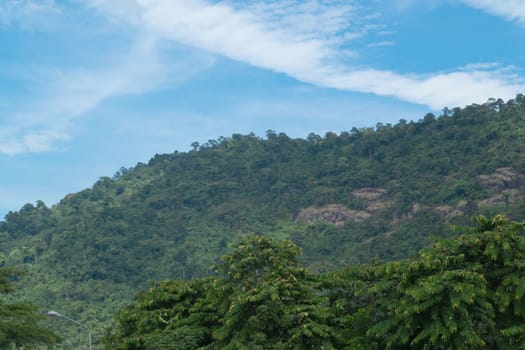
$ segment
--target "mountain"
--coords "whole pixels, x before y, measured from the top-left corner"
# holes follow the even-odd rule
[[[302,249],[302,265],[315,272],[331,271],[373,259],[391,260],[407,257],[426,245],[431,237],[449,237],[455,235],[454,227],[468,225],[474,215],[504,213],[514,220],[522,220],[525,201],[525,96],[519,95],[511,101],[491,100],[484,104],[444,110],[440,117],[429,113],[416,123],[401,120],[395,125],[377,123],[376,127],[319,135],[311,134],[305,139],[293,139],[282,133],[268,131],[265,137],[236,134],[200,145],[195,142],[190,152],[156,155],[146,164],[140,163],[129,169],[122,168],[112,177],[102,177],[89,189],[66,196],[50,209],[41,201],[23,206],[19,211],[9,212],[0,224],[1,258],[6,266],[24,266],[28,273],[21,282],[18,297],[30,300],[45,310],[56,310],[89,326],[97,337],[119,309],[150,281],[198,277],[212,274],[211,267],[230,245],[251,234],[291,240]],[[49,320],[65,337],[64,348],[74,348],[85,330],[57,320]]]

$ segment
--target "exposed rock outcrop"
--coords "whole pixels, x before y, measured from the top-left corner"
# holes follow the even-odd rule
[[[370,213],[363,211],[350,209],[345,206],[336,204],[331,204],[320,207],[310,207],[301,209],[297,218],[299,220],[304,220],[309,223],[313,223],[319,221],[331,223],[337,226],[343,226],[348,221],[357,222],[361,222],[372,217]]]
[[[444,206],[438,206],[434,208],[434,212],[445,217],[446,219],[450,219],[456,217],[461,216],[465,214],[464,210],[466,207],[468,203],[466,200],[462,200],[458,202],[456,206],[442,205]]]
[[[478,207],[487,207],[491,206],[504,205],[517,202],[519,199],[523,198],[523,194],[517,189],[508,189],[503,191],[493,196],[478,202]]]
[[[478,176],[478,179],[481,184],[492,189],[494,194],[488,198],[478,202],[478,207],[485,207],[497,205],[504,205],[516,202],[524,197],[523,188],[525,185],[525,176],[514,169],[514,168],[507,167],[505,168],[498,168],[493,174],[487,175],[482,175]]]
[[[395,214],[392,221],[394,225],[397,225],[412,219],[417,213],[426,208],[427,207],[425,207],[418,203],[414,203],[411,207],[410,211],[405,213],[399,214]]]
[[[514,189],[519,188],[525,185],[525,176],[521,174],[514,169],[509,167],[504,168],[498,168],[493,174],[487,175],[482,175],[478,176],[479,182],[483,185],[494,188],[500,191],[508,189]]]
[[[361,188],[363,189],[354,190],[351,195],[358,199],[369,201],[375,201],[383,199],[387,194],[388,193],[386,189],[380,188]]]
[[[361,203],[367,210],[360,210],[352,209],[340,204],[330,204],[325,206],[319,207],[314,206],[301,209],[296,219],[305,221],[310,224],[319,221],[326,222],[341,226],[348,222],[361,222],[373,217],[375,213],[392,205],[392,201],[388,199],[388,190],[381,188],[361,188],[363,189],[354,190],[351,194],[353,198]]]
[[[386,208],[392,205],[392,201],[388,200],[388,191],[383,188],[361,188],[363,189],[354,190],[351,195],[356,199],[361,201],[365,203],[367,212],[374,213],[381,210]]]

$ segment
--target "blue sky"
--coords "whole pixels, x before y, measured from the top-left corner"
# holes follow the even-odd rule
[[[310,133],[340,132],[356,127],[374,126],[377,122],[396,123],[399,119],[418,120],[428,112],[438,113],[443,108],[486,102],[490,97],[508,99],[525,91],[525,2],[518,0],[223,0],[1,0],[0,6],[0,216],[41,199],[51,207],[67,194],[89,187],[101,176],[112,176],[120,167],[148,161],[154,154],[188,150],[193,141],[202,143],[235,133],[254,133],[263,137],[269,129],[296,137],[305,137]]]

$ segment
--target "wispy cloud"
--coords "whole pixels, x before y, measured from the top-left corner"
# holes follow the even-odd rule
[[[141,92],[158,85],[159,73],[160,68],[154,55],[155,50],[146,44],[136,46],[112,67],[85,69],[78,68],[66,69],[55,67],[54,69],[46,68],[46,72],[40,74],[38,81],[42,88],[47,90],[41,100],[19,109],[17,112],[4,119],[4,123],[0,124],[3,135],[0,139],[0,152],[11,155],[28,152],[42,152],[51,150],[56,148],[57,142],[68,140],[71,127],[71,123],[74,119],[91,110],[108,98],[115,95]]]
[[[41,0],[37,1],[33,0],[23,0],[11,1],[9,0],[0,2],[0,26],[5,27],[13,25],[18,25],[27,28],[32,28],[37,22],[40,24],[47,22],[47,20],[60,12],[58,7],[54,6],[54,0]]]
[[[393,46],[395,45],[395,41],[390,41],[391,40],[387,41],[382,41],[374,42],[367,44],[367,47],[378,47]]]
[[[82,6],[103,16],[107,25],[122,30],[126,27],[135,37],[133,46],[117,48],[115,52],[103,53],[111,64],[105,66],[66,68],[55,67],[39,84],[48,91],[42,99],[9,116],[0,128],[0,153],[12,154],[50,150],[69,138],[73,121],[111,98],[150,91],[183,79],[212,63],[207,59],[177,56],[164,57],[163,44],[170,43],[193,48],[287,75],[301,81],[324,87],[389,96],[438,109],[485,101],[490,97],[510,98],[525,89],[525,82],[515,69],[494,64],[476,64],[447,71],[418,74],[369,67],[359,61],[360,51],[368,47],[391,46],[396,39],[391,34],[387,41],[376,40],[384,33],[392,34],[388,27],[380,23],[381,17],[378,11],[365,6],[366,2],[355,0],[234,0],[216,1],[194,0],[85,0]],[[61,14],[62,6],[50,0],[5,1],[0,7],[0,24],[22,23],[20,18],[47,13]],[[465,4],[523,23],[525,11],[521,0],[494,2],[487,0],[462,0]],[[372,32],[376,33],[375,39],[362,40]],[[415,2],[411,0],[399,1],[404,6]]]
[[[284,73],[301,81],[327,87],[393,96],[410,102],[427,105],[435,109],[447,106],[459,106],[475,102],[484,102],[489,97],[495,96],[505,98],[511,98],[525,87],[524,81],[514,74],[501,75],[499,70],[459,68],[455,71],[430,73],[425,75],[403,74],[397,72],[370,68],[348,60],[348,56],[341,55],[345,47],[345,35],[371,23],[355,23],[362,15],[357,2],[336,2],[313,0],[305,2],[293,0],[276,3],[268,1],[226,2],[211,3],[200,0],[141,0],[140,24],[160,38],[186,44],[260,67]]]
[[[11,155],[30,152],[45,152],[58,149],[71,139],[71,134],[74,129],[74,120],[95,109],[109,99],[123,95],[138,94],[161,88],[168,84],[172,85],[187,78],[210,64],[209,57],[187,55],[186,59],[176,61],[166,62],[162,52],[162,46],[156,38],[140,32],[139,35],[130,46],[119,46],[113,51],[100,53],[97,58],[103,55],[105,64],[96,64],[90,67],[76,67],[46,66],[24,67],[33,74],[24,78],[41,91],[39,98],[3,117],[0,123],[0,153]]]
[[[452,72],[438,73],[426,76],[410,75],[403,75],[388,71],[371,69],[354,71],[341,74],[336,74],[326,77],[325,85],[342,89],[354,90],[396,97],[406,101],[428,105],[434,109],[440,109],[446,106],[462,106],[476,102],[484,102],[490,97],[496,97],[511,98],[524,89],[525,85],[522,79],[512,74],[501,74],[507,69],[485,71],[480,69],[464,69]]]
[[[497,16],[500,16],[509,20],[517,21],[523,25],[525,25],[525,2],[521,0],[500,0],[496,1],[492,0],[461,0],[466,4],[473,7],[480,9]]]

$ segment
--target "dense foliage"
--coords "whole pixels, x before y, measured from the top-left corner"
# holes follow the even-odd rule
[[[39,200],[7,214],[0,226],[0,256],[9,267],[22,266],[28,272],[15,298],[30,300],[45,310],[57,310],[89,326],[97,339],[114,314],[151,280],[180,279],[184,280],[214,274],[211,268],[229,245],[252,233],[292,241],[303,249],[300,264],[314,273],[332,271],[374,259],[391,260],[406,258],[428,244],[430,235],[443,238],[456,235],[452,225],[468,225],[472,216],[479,213],[489,216],[502,212],[514,220],[522,221],[525,201],[525,96],[519,95],[511,101],[491,100],[485,104],[446,110],[439,116],[428,114],[416,122],[401,120],[395,125],[377,123],[375,128],[353,129],[336,134],[329,132],[323,136],[310,134],[305,140],[270,131],[263,137],[236,134],[195,145],[193,151],[156,155],[147,163],[119,171],[112,177],[101,177],[92,188],[68,195],[51,208]],[[64,337],[64,349],[76,349],[85,339],[85,332],[63,322],[50,322]]]
[[[297,258],[299,250],[291,241],[278,241],[258,236],[246,239],[234,246],[232,252],[224,256],[218,270],[222,277],[161,282],[137,296],[135,302],[119,312],[115,329],[106,339],[107,349],[137,350],[142,349],[404,349],[520,349],[525,347],[525,251],[524,224],[511,222],[502,215],[490,219],[478,218],[476,227],[456,238],[439,241],[421,251],[418,255],[404,260],[363,265],[330,273],[314,274],[300,267]]]
[[[27,302],[9,302],[6,296],[15,290],[14,283],[15,279],[24,273],[23,271],[13,268],[0,267],[0,292],[1,296],[0,305],[0,348],[4,349],[13,348],[18,348],[31,349],[46,345],[52,345],[60,338],[50,330],[42,325],[41,322],[45,317],[38,312],[37,306]]]
[[[115,333],[108,338],[108,349],[159,349],[159,344],[164,344],[162,349],[194,349],[198,348],[223,349],[311,348],[322,348],[330,345],[330,330],[327,324],[330,313],[322,304],[323,299],[314,293],[314,279],[306,269],[300,267],[297,258],[299,250],[291,241],[274,241],[269,238],[257,236],[236,244],[232,253],[224,256],[218,270],[225,278],[204,278],[187,281],[167,281],[159,283],[138,297],[135,304],[127,307],[117,317],[119,325]]]
[[[332,305],[338,306],[341,317],[337,324],[342,330],[349,325],[358,325],[362,333],[349,341],[358,348],[369,349],[520,349],[525,346],[525,253],[524,224],[511,222],[503,216],[497,216],[489,220],[478,216],[477,227],[456,238],[436,242],[410,259],[357,267],[334,273],[326,286],[339,289],[332,297]],[[363,324],[368,324],[364,333]]]

